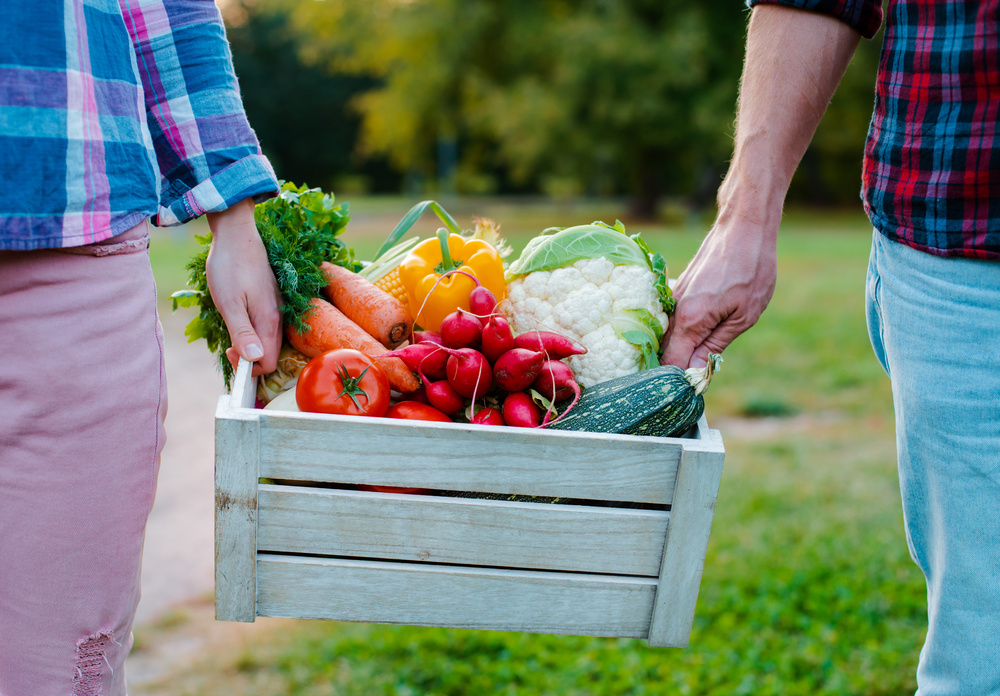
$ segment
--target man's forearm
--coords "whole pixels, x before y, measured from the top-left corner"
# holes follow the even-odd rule
[[[677,307],[666,336],[662,361],[682,367],[704,365],[710,353],[719,353],[757,321],[773,294],[777,273],[776,240],[784,199],[794,171],[803,155],[861,37],[852,27],[828,16],[772,5],[757,5],[750,23],[746,59],[740,93],[733,160],[719,193],[719,216],[697,253],[674,286]]]
[[[830,16],[774,5],[760,5],[754,9],[748,31],[746,58],[740,92],[733,159],[719,194],[720,218],[732,216],[776,233],[784,199],[796,167],[804,154],[860,40],[860,34],[848,25]]]

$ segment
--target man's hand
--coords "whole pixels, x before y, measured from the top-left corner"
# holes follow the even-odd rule
[[[240,356],[254,363],[253,375],[267,374],[275,369],[282,340],[279,308],[281,297],[262,242],[257,231],[253,216],[254,203],[248,198],[219,213],[210,213],[206,215],[212,232],[212,243],[206,265],[207,277],[210,293],[228,328],[233,346],[226,353],[234,368]]]
[[[673,291],[677,306],[664,339],[663,364],[672,364],[684,368],[705,366],[709,353],[720,353],[739,335],[756,323],[772,296],[776,280],[775,230],[766,232],[742,220],[725,221],[720,219],[709,233],[695,257],[681,275]]]

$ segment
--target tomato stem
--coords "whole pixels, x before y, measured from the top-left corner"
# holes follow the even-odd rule
[[[369,369],[367,365],[357,377],[351,377],[345,364],[342,363],[339,367],[339,376],[343,387],[337,398],[347,395],[358,409],[362,408],[357,399],[357,395],[363,395],[370,404],[370,398],[363,388],[360,387],[360,382]]]

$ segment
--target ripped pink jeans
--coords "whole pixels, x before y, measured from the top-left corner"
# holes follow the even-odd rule
[[[166,405],[161,328],[156,311],[155,288],[148,257],[146,223],[101,244],[72,249],[0,253],[0,696],[125,696],[124,662],[132,643],[131,630],[140,590],[140,563],[145,526],[154,498]]]

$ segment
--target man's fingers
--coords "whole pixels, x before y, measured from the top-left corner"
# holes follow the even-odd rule
[[[673,324],[664,339],[665,346],[660,363],[674,365],[686,369],[693,353],[702,341],[701,337],[694,333],[686,326],[680,326]]]
[[[735,314],[719,317],[698,311],[685,311],[678,305],[678,310],[664,339],[665,346],[661,360],[661,364],[671,364],[682,368],[695,367],[703,367],[707,364],[709,353],[721,353],[753,323],[741,314]]]

